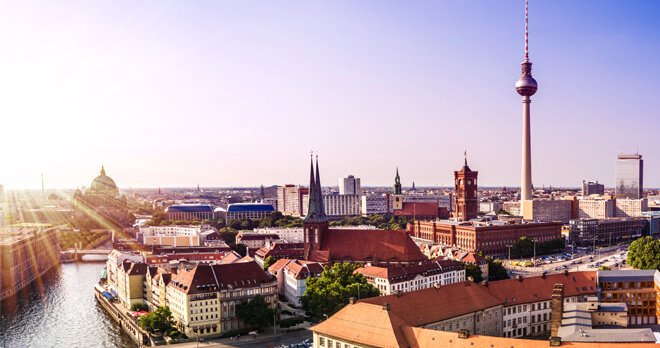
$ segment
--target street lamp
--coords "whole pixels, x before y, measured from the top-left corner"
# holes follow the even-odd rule
[[[194,333],[195,331],[196,339],[197,344],[196,342],[196,344],[197,348],[199,347],[199,342],[198,331],[193,329]],[[187,327],[190,329],[191,327],[191,323],[188,323]]]
[[[511,266],[511,254],[510,250],[513,245],[506,245],[508,249],[508,256],[509,262],[509,266]]]
[[[327,321],[328,318],[328,315],[327,314],[323,314],[323,315]]]

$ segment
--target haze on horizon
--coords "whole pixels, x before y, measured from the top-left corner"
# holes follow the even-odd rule
[[[0,107],[3,123],[0,181],[6,189],[41,188],[41,172],[47,188],[72,188],[89,185],[104,163],[108,175],[121,187],[227,187],[294,184],[307,184],[310,150],[318,151],[323,186],[331,186],[348,173],[361,178],[363,186],[391,186],[398,165],[404,186],[449,186],[466,150],[470,167],[479,171],[480,186],[520,186],[522,105],[513,85],[520,75],[524,44],[524,1],[421,1],[410,3],[387,1],[286,2],[72,1],[0,2]],[[657,145],[658,82],[660,78],[660,28],[656,18],[660,4],[652,1],[531,1],[530,6],[530,58],[539,88],[531,103],[533,185],[578,187],[582,180],[597,180],[611,188],[614,183],[616,154],[639,152],[645,161],[644,187],[659,187],[660,149]]]

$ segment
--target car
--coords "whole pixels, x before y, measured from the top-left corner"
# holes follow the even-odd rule
[[[563,270],[564,269],[567,269],[569,267],[566,265],[562,265]]]
[[[582,264],[583,263],[582,260],[578,260],[577,263],[578,264]]]
[[[576,264],[576,260],[575,262],[574,260],[570,262],[571,265]]]
[[[540,273],[544,275],[548,273],[546,272],[548,271],[544,270]]]
[[[559,271],[559,269],[560,268],[556,267],[552,269],[555,271]]]
[[[620,264],[616,263],[615,262],[614,267],[619,267],[619,265]]]

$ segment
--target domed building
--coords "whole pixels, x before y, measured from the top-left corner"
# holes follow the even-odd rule
[[[74,194],[74,202],[77,206],[81,203],[91,207],[121,208],[126,206],[126,198],[119,195],[119,190],[115,182],[111,177],[107,176],[103,164],[99,175],[95,178],[88,189],[83,193],[78,188]]]

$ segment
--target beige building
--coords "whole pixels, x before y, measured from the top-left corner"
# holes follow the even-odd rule
[[[523,218],[529,220],[534,220],[542,222],[557,222],[568,223],[571,218],[571,214],[572,204],[570,200],[532,200],[528,201],[523,201],[523,209],[524,213]]]
[[[361,214],[361,196],[354,194],[341,194],[339,195],[323,195],[323,202],[325,210],[326,216],[357,216]]]
[[[117,281],[114,285],[121,303],[129,309],[133,304],[145,304],[145,299],[143,285],[148,266],[144,263],[136,263],[126,260],[122,264],[117,270]]]
[[[364,266],[356,270],[355,273],[361,273],[367,280],[371,284],[380,290],[381,295],[389,295],[399,291],[406,292],[435,286],[436,284],[445,285],[458,282],[465,281],[465,267],[459,262],[447,259],[448,260],[439,260],[418,265],[393,267]]]
[[[615,216],[618,217],[631,217],[638,216],[642,212],[648,211],[648,203],[647,199],[627,199],[623,198],[621,199],[616,199]]]
[[[270,306],[274,306],[277,301],[277,281],[263,270],[254,262],[241,262],[229,264],[197,265],[192,269],[180,269],[172,275],[166,290],[167,302],[177,323],[177,328],[191,337],[197,336],[204,337],[216,337],[226,332],[245,327],[244,323],[237,317],[236,308],[239,304],[248,301],[258,295],[262,297]]]
[[[520,216],[521,214],[521,202],[519,201],[512,201],[508,202],[504,202],[502,206],[502,209],[509,213],[513,216]]]
[[[615,201],[611,199],[605,199],[598,197],[590,197],[578,200],[578,219],[604,219],[614,217],[614,213]]]

